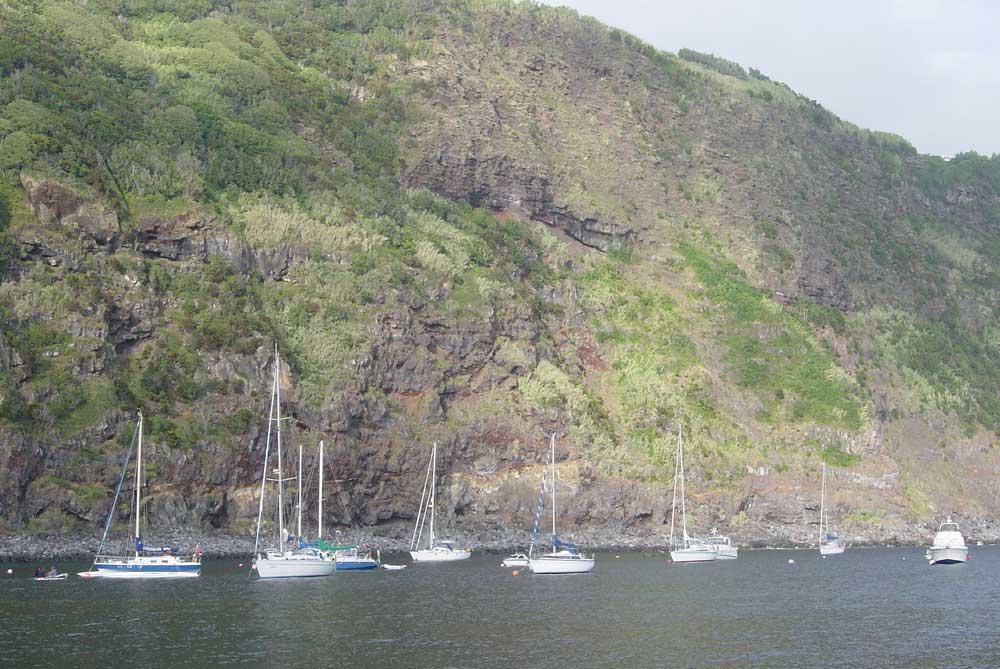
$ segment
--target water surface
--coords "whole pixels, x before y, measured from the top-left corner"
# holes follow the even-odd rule
[[[237,665],[443,667],[669,666],[674,667],[991,667],[1000,665],[1000,548],[972,548],[973,560],[966,565],[929,567],[918,549],[849,549],[845,555],[821,559],[816,551],[743,551],[738,562],[670,566],[662,555],[600,554],[594,574],[573,576],[516,576],[499,566],[500,556],[477,555],[465,563],[412,565],[400,572],[341,572],[323,580],[249,581],[246,562],[207,561],[201,578],[170,582],[84,581],[73,575],[68,582],[37,583],[30,579],[34,565],[16,564],[14,576],[0,576],[0,666],[90,666]],[[87,565],[63,564],[59,571],[81,571]],[[386,561],[409,562],[399,555]]]

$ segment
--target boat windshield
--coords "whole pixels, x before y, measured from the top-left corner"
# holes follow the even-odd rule
[[[939,526],[939,531],[944,532],[949,531],[956,532],[960,532],[959,527],[957,523],[951,522],[944,522]]]

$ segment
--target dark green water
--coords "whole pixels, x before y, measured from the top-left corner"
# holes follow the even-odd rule
[[[559,577],[512,576],[496,556],[476,556],[466,563],[410,566],[402,572],[342,572],[323,580],[252,582],[235,562],[207,561],[202,578],[173,582],[70,581],[37,583],[30,579],[33,565],[13,565],[16,575],[0,577],[0,666],[122,666],[207,665],[441,667],[671,666],[675,667],[1000,667],[1000,548],[973,548],[971,564],[929,567],[918,549],[851,549],[844,555],[822,560],[815,551],[743,551],[738,562],[669,566],[662,556],[600,554],[594,574]],[[64,564],[60,571],[81,571],[86,565]]]

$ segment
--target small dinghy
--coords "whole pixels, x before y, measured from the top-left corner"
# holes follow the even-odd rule
[[[61,573],[52,576],[34,577],[34,581],[57,581],[66,580],[68,577],[68,573]]]
[[[406,565],[405,565],[382,564],[382,568],[386,570],[402,570],[406,568]]]
[[[528,556],[522,553],[517,553],[507,557],[501,562],[501,566],[506,568],[523,567],[528,567]]]

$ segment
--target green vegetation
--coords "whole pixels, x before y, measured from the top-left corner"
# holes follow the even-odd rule
[[[740,65],[732,61],[710,54],[698,52],[687,48],[683,48],[679,50],[677,55],[682,59],[700,64],[710,68],[722,74],[736,77],[742,79],[748,78],[747,71]]]
[[[463,403],[490,408],[489,420],[565,423],[572,439],[601,470],[636,480],[669,480],[678,423],[686,427],[693,475],[732,492],[765,463],[777,474],[825,463],[850,468],[861,459],[810,435],[862,431],[873,426],[874,408],[921,419],[959,419],[966,435],[1000,427],[1000,241],[1000,158],[961,153],[951,161],[919,155],[902,137],[858,129],[783,84],[718,56],[683,49],[675,56],[564,8],[499,0],[357,0],[345,3],[254,0],[237,4],[41,0],[0,4],[0,411],[0,431],[64,442],[109,441],[80,447],[73,466],[107,468],[132,433],[97,436],[97,427],[144,409],[150,441],[196,460],[216,446],[233,449],[262,422],[266,393],[257,374],[275,342],[292,371],[296,412],[313,417],[375,415],[384,408],[418,440],[443,427],[460,434]],[[151,218],[192,231],[181,259],[148,245]],[[35,483],[94,504],[104,495],[60,469]],[[29,207],[26,188],[57,186],[68,206]],[[445,191],[497,206],[499,213],[434,194],[443,178]],[[442,424],[422,418],[433,398],[447,398]],[[96,218],[118,236],[113,244],[91,239]],[[713,124],[734,121],[761,135],[732,132],[718,134]],[[36,520],[35,530],[72,522],[54,512]],[[422,385],[383,383],[395,374],[409,374]],[[605,253],[565,239],[562,226]],[[86,215],[56,220],[80,204]],[[426,183],[419,172],[444,167]]]
[[[679,250],[704,290],[704,299],[720,310],[718,339],[727,349],[725,359],[731,368],[737,384],[755,393],[771,416],[760,416],[766,420],[808,421],[856,430],[861,424],[859,390],[854,379],[844,370],[830,350],[815,337],[805,321],[784,309],[767,295],[750,285],[735,266],[705,252],[690,244],[682,244]],[[839,323],[821,308],[805,308],[805,316]]]
[[[837,446],[829,445],[821,449],[820,456],[826,464],[836,467],[849,467],[858,463],[862,459],[858,455],[845,452]]]

